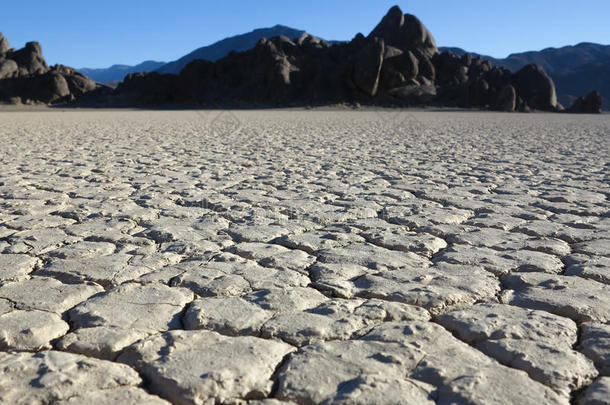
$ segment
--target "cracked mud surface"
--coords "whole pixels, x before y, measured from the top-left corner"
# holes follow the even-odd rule
[[[206,404],[211,403],[298,404],[412,403],[417,404],[610,404],[610,117],[437,112],[349,111],[47,111],[1,113],[0,121],[0,404]]]

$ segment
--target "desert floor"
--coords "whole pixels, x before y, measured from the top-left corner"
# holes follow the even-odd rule
[[[425,404],[527,404],[610,403],[610,116],[344,110],[304,111],[3,111],[0,121],[0,404],[162,404],[243,403],[353,404],[394,403]]]

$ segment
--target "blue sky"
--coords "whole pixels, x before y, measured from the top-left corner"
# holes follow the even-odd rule
[[[173,60],[197,48],[223,38],[258,28],[281,24],[304,30],[327,39],[351,39],[358,31],[367,35],[392,5],[397,4],[406,12],[417,15],[432,32],[439,46],[456,46],[497,57],[506,57],[509,53],[575,44],[584,41],[610,44],[610,0],[588,0],[579,4],[571,0],[514,0],[510,1],[484,0],[408,0],[307,0],[303,1],[239,0],[205,1],[131,0],[80,1],[64,0],[3,1],[0,28],[13,47],[22,47],[26,41],[36,40],[42,43],[44,54],[50,64],[60,63],[75,67],[105,67],[115,63],[135,64],[148,59],[167,61]]]

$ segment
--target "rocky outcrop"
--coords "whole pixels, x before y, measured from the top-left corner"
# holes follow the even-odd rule
[[[568,110],[568,112],[579,113],[601,113],[601,110],[603,102],[602,97],[598,91],[593,91],[586,96],[577,98],[572,105]]]
[[[161,75],[156,73],[129,75],[112,96],[127,105],[169,104],[219,106],[297,106],[342,103],[395,106],[411,106],[432,105],[492,109],[502,111],[560,111],[564,108],[558,103],[553,81],[538,65],[528,65],[515,74],[503,68],[492,67],[490,62],[467,54],[458,56],[451,52],[439,53],[433,36],[418,19],[394,6],[368,36],[358,34],[351,41],[331,45],[319,39],[305,34],[296,41],[282,36],[260,40],[252,50],[238,53],[234,52],[216,62],[194,61],[185,67],[179,75]],[[590,110],[596,103],[592,96],[587,105],[583,102],[578,108]]]
[[[19,75],[21,76],[41,74],[45,73],[50,70],[44,59],[42,53],[42,48],[38,42],[28,42],[23,49],[12,52],[8,57],[9,59],[13,59],[19,67]]]
[[[429,102],[436,91],[434,87],[435,69],[431,59],[438,52],[433,37],[420,21],[394,7],[375,30],[367,38],[360,33],[350,42],[331,45],[315,37],[304,35],[295,42],[285,37],[262,39],[252,50],[232,54],[216,62],[195,61],[186,66],[178,76],[152,74],[128,76],[118,88],[115,96],[140,104],[148,104],[261,105],[270,106],[337,103],[350,102],[397,104]],[[413,98],[412,93],[425,96]],[[405,92],[405,86],[414,86]]]
[[[43,57],[40,44],[36,42],[28,42],[23,49],[17,50],[11,49],[7,39],[0,33],[0,80],[14,78],[23,77],[33,75],[41,75],[46,73],[50,70]]]
[[[49,104],[72,101],[98,88],[97,84],[85,76],[73,69],[62,65],[48,66],[43,56],[41,45],[37,42],[28,42],[23,49],[17,50],[11,49],[6,38],[0,33],[0,102],[11,102],[16,103],[35,102]]]

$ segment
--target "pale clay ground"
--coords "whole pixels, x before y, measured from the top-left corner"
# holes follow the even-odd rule
[[[610,116],[330,110],[326,111],[56,111],[0,112],[0,404],[201,404],[207,403],[298,404],[606,404],[610,401]]]

